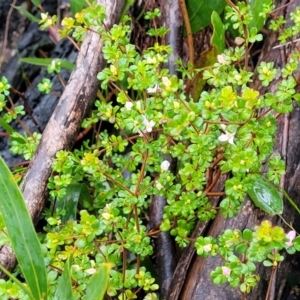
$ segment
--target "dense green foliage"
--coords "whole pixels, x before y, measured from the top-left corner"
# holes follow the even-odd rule
[[[156,27],[156,19],[161,13],[157,10],[145,13],[145,19],[155,25],[147,33],[156,39],[153,45],[141,53],[130,41],[130,18],[126,16],[108,32],[102,25],[104,8],[96,6],[87,7],[70,18],[63,19],[62,36],[72,35],[77,41],[82,41],[88,28],[96,26],[104,44],[103,55],[109,65],[98,74],[100,89],[92,115],[83,122],[83,128],[94,127],[95,133],[92,140],[85,140],[79,149],[58,152],[53,167],[53,174],[48,183],[52,207],[43,213],[47,223],[40,237],[48,278],[48,299],[60,294],[64,282],[72,286],[72,299],[92,299],[90,295],[93,276],[106,263],[112,264],[107,292],[109,296],[121,299],[135,299],[140,291],[145,299],[158,299],[156,292],[159,287],[149,269],[149,258],[153,253],[150,237],[158,231],[147,229],[148,208],[153,196],[160,195],[167,200],[160,231],[169,231],[181,248],[190,243],[192,231],[198,221],[208,221],[216,217],[218,208],[225,217],[234,217],[239,211],[248,193],[258,207],[271,214],[281,213],[283,205],[281,196],[277,189],[285,168],[284,163],[278,155],[271,156],[274,145],[277,115],[292,112],[294,100],[300,99],[295,90],[296,82],[292,74],[298,67],[299,52],[294,51],[284,69],[278,71],[271,62],[262,62],[256,69],[261,86],[268,87],[276,77],[280,79],[275,92],[262,94],[252,86],[254,72],[249,71],[249,54],[252,44],[264,38],[259,32],[273,8],[270,1],[254,2],[250,6],[241,1],[235,5],[228,1],[223,15],[219,10],[212,13],[213,35],[212,65],[200,69],[178,60],[178,76],[172,75],[163,66],[167,62],[172,48],[159,42],[169,29]],[[291,253],[300,250],[300,241],[294,230],[287,232],[265,220],[260,226],[242,231],[233,229],[226,231],[216,239],[209,237],[198,237],[195,243],[196,252],[204,257],[218,255],[223,258],[224,264],[211,272],[212,282],[219,284],[227,282],[233,287],[238,287],[244,293],[249,293],[259,279],[256,269],[258,262],[274,269],[283,258],[280,251]],[[29,137],[12,133],[11,152],[25,155],[26,160],[31,158],[40,136],[35,134]],[[187,91],[186,82],[200,74],[208,86],[197,98]],[[220,174],[228,174],[223,190],[216,194],[224,196],[218,206],[212,203],[210,197],[216,195],[212,190],[215,178],[219,178]],[[284,42],[299,33],[299,9],[291,14],[295,24],[281,33],[280,40]],[[10,122],[23,112],[21,107],[3,114],[0,124],[10,130]],[[9,93],[9,84],[3,77],[0,86],[0,109],[6,107],[6,97]],[[56,18],[43,13],[40,24],[44,29],[55,24]],[[52,88],[50,80],[45,78],[38,87],[41,92],[48,93]],[[236,42],[235,47],[225,47],[225,31],[229,31]],[[48,64],[48,72],[60,73],[60,62]],[[284,20],[271,21],[271,28],[278,31]],[[11,296],[8,291],[0,287],[0,295]],[[262,166],[268,167],[266,174],[261,173]],[[6,236],[2,235],[2,243],[8,242]],[[214,171],[214,180],[207,175]],[[9,280],[2,285],[14,285]],[[113,90],[115,98],[108,97]]]

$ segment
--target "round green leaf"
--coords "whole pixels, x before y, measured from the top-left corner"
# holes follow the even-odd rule
[[[247,244],[245,243],[241,243],[243,244],[239,244],[236,248],[236,251],[241,254],[241,253],[245,253],[248,248],[249,248]]]
[[[282,214],[283,210],[283,201],[279,193],[274,186],[267,182],[261,178],[259,178],[254,181],[252,185],[248,190],[248,194],[251,199],[257,207],[258,207],[267,213],[273,215],[278,214]]]
[[[252,231],[249,229],[245,229],[243,232],[243,239],[247,241],[251,241],[253,236]]]

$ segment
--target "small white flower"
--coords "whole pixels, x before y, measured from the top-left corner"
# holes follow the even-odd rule
[[[166,160],[165,160],[161,163],[161,167],[160,165],[162,171],[167,171],[168,170],[170,166],[170,162]]]
[[[240,45],[244,43],[245,41],[245,39],[241,37],[236,37],[234,41],[236,45]]]
[[[207,253],[211,251],[212,247],[212,244],[206,244],[208,245],[204,245],[203,248],[204,252],[208,252]]]
[[[96,269],[94,268],[90,268],[84,271],[91,275],[95,273],[96,273]]]
[[[161,92],[161,89],[157,83],[153,88],[149,88],[146,90],[148,94],[153,94],[159,92]]]
[[[164,187],[162,185],[158,180],[155,185],[158,190],[160,190]]]
[[[128,101],[125,103],[125,107],[129,112],[132,108],[133,106],[133,103]]]
[[[234,139],[236,132],[231,133],[231,132],[226,131],[226,125],[222,124],[221,125],[222,129],[226,132],[225,133],[218,137],[218,140],[222,142],[227,142],[233,145],[234,143]]]
[[[152,132],[152,130],[156,123],[152,120],[150,122],[144,115],[143,118],[143,123],[146,127],[146,131],[148,132]]]
[[[44,20],[48,19],[48,13],[41,13],[41,19]]]
[[[231,269],[225,266],[223,266],[221,267],[222,271],[222,274],[227,277],[229,277],[231,272]]]
[[[77,271],[81,270],[81,267],[78,265],[73,265],[72,267]]]
[[[157,59],[155,57],[151,58],[153,57],[147,57],[147,60],[146,60],[148,64],[156,64],[157,63]]]
[[[222,65],[226,65],[226,58],[225,54],[220,54],[222,55],[217,55],[217,59],[220,64]]]
[[[54,58],[51,62],[51,68],[54,69],[55,69],[56,65],[56,61]]]
[[[293,231],[289,231],[286,235],[286,237],[289,241],[285,243],[287,247],[291,247],[293,244],[293,240],[295,239],[296,235],[296,231],[292,230]]]
[[[114,65],[110,65],[110,70],[112,73],[112,74],[116,76],[118,73],[117,69]]]
[[[166,90],[170,90],[171,88],[172,83],[171,82],[169,78],[165,76],[163,76],[162,79],[162,81],[166,88]]]

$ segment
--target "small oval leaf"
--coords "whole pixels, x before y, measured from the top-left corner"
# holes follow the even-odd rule
[[[251,187],[249,187],[248,192],[247,190],[249,196],[256,206],[263,210],[265,212],[272,215],[278,214],[282,214],[283,210],[283,202],[282,198],[279,193],[274,186],[267,182],[261,178],[259,178],[254,181]]]

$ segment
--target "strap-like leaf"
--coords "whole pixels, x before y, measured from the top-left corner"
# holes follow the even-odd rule
[[[37,23],[41,20],[40,19],[31,14],[31,13],[22,6],[12,6],[19,11],[24,15],[31,21]]]
[[[72,287],[71,276],[70,272],[70,268],[72,261],[72,257],[73,256],[69,257],[65,264],[63,273],[62,274],[58,280],[58,286],[55,295],[54,300],[58,300],[63,299],[73,300]]]
[[[108,284],[109,277],[109,273],[111,268],[111,264],[103,264],[99,270],[93,275],[87,285],[86,300],[102,300],[106,292]]]
[[[47,296],[47,284],[46,269],[44,264],[44,260],[40,244],[22,194],[19,189],[9,169],[1,157],[0,158],[0,209],[10,238],[11,246],[15,253],[24,277],[32,294],[36,300],[42,299],[46,300]]]
[[[21,58],[20,61],[26,63],[34,65],[43,66],[50,66],[53,60],[52,58],[43,58],[31,57],[27,57],[25,58]],[[62,68],[72,71],[74,68],[74,64],[64,59],[55,59],[55,61],[60,62]]]

